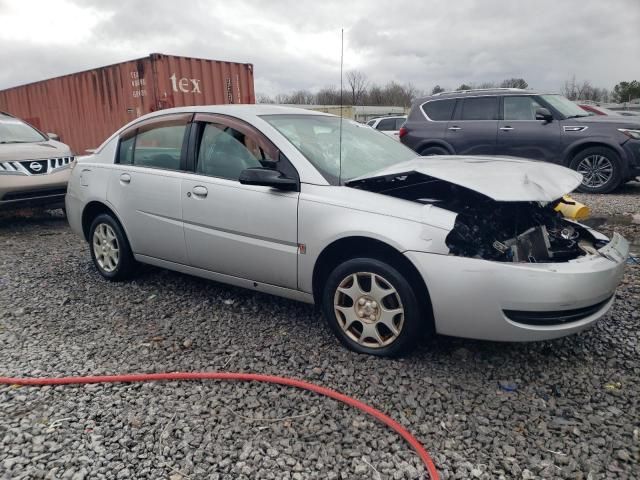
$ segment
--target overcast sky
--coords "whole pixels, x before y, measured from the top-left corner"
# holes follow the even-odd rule
[[[340,29],[345,28],[345,70],[361,69],[372,82],[383,83],[391,80],[409,82],[419,89],[430,90],[435,84],[452,89],[464,82],[498,81],[511,77],[524,77],[531,87],[559,91],[564,81],[574,74],[579,81],[590,80],[594,86],[611,88],[620,81],[640,79],[640,0],[469,1],[461,0],[430,1],[302,0],[267,1],[143,0],[0,0],[0,89],[143,56],[152,52],[254,63],[256,93],[271,95],[303,88],[314,91],[324,86],[339,84]]]

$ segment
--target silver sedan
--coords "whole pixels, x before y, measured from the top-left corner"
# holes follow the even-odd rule
[[[628,252],[628,243],[617,233],[610,239],[586,226],[562,218],[555,210],[562,197],[580,184],[581,175],[562,166],[503,157],[416,157],[416,153],[369,127],[326,114],[285,107],[254,105],[225,105],[164,110],[141,117],[116,132],[90,156],[80,158],[73,169],[65,200],[70,227],[89,242],[91,255],[99,274],[114,282],[130,277],[139,262],[319,305],[331,329],[344,345],[356,351],[387,357],[405,352],[427,335],[440,334],[503,341],[528,341],[554,338],[583,330],[604,315],[613,303]]]

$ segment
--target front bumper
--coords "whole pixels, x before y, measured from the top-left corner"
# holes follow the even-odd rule
[[[17,208],[25,206],[46,205],[55,206],[64,204],[64,199],[71,170],[70,168],[64,168],[50,174],[36,175],[21,175],[19,174],[7,175],[0,174],[0,209]]]
[[[615,291],[621,280],[630,244],[616,232],[609,244],[599,250],[600,255],[588,255],[566,263],[525,264],[503,263],[462,257],[416,252],[404,253],[419,270],[429,290],[437,333],[447,335],[497,341],[533,341],[555,338],[578,332],[588,327],[604,315],[613,304]]]
[[[628,178],[632,178],[640,176],[640,140],[628,139],[622,146],[628,160],[627,164],[628,168]]]

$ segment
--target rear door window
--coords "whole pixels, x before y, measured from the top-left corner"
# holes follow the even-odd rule
[[[463,103],[461,115],[461,120],[498,120],[498,97],[475,97],[473,98],[467,98],[463,99]]]
[[[191,115],[172,115],[165,118],[154,118],[132,130],[127,131],[121,136],[118,151],[118,163],[122,164],[173,170],[181,170],[181,159],[187,126]]]
[[[380,121],[377,126],[376,129],[383,131],[389,131],[396,130],[396,120],[393,118],[388,118]]]
[[[133,160],[133,165],[152,167],[173,170],[180,170],[180,161],[183,142],[186,129],[186,124],[179,121],[170,121],[165,124],[155,125],[148,129],[141,128],[138,132],[135,144]]]
[[[451,119],[454,109],[456,101],[455,99],[449,99],[447,100],[442,100],[430,101],[424,104],[422,108],[424,112],[428,118],[434,121],[448,121]]]

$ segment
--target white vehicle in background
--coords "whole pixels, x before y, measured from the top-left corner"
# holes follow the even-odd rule
[[[407,119],[406,114],[401,116],[390,116],[375,118],[368,121],[367,125],[399,141],[399,131],[401,127]]]

